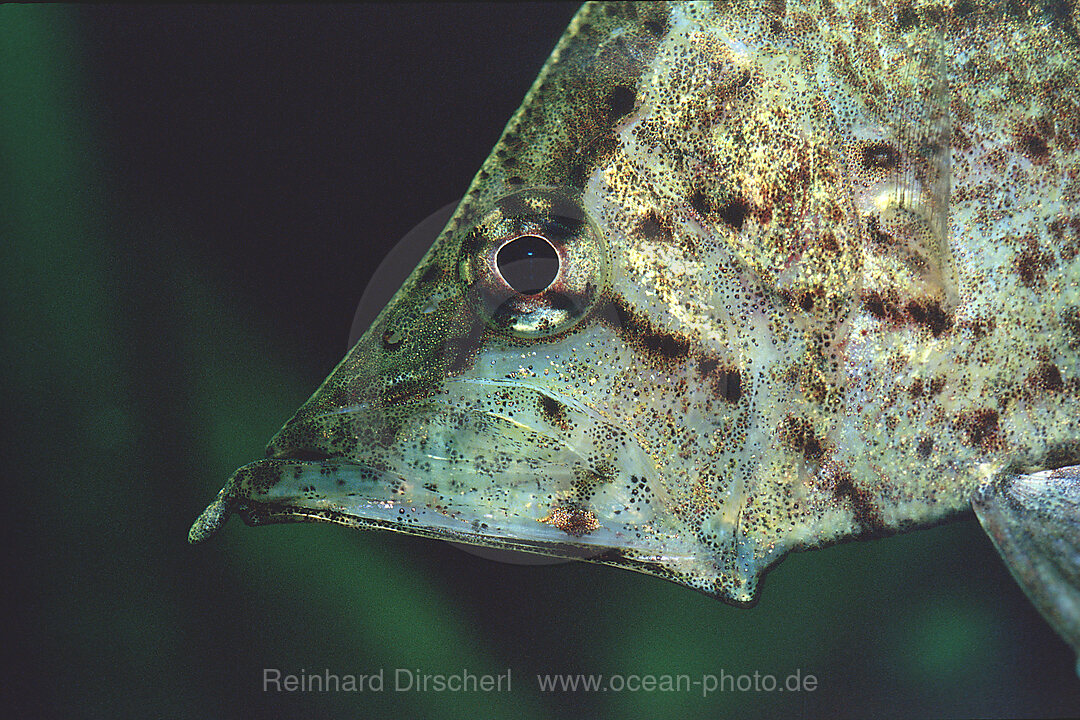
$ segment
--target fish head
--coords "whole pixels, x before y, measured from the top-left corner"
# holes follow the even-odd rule
[[[626,400],[613,392],[605,364],[620,361],[630,320],[618,307],[607,241],[582,205],[581,189],[534,187],[509,193],[478,209],[467,197],[425,258],[325,382],[268,443],[267,458],[240,468],[227,485],[220,500],[251,524],[300,520],[328,521],[358,527],[387,529],[474,545],[626,565],[667,577],[675,572],[708,592],[715,585],[716,569],[699,567],[705,554],[684,538],[656,461],[613,409]]]

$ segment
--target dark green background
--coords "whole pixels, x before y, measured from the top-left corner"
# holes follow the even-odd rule
[[[317,526],[246,527],[234,520],[215,541],[194,548],[185,543],[187,528],[235,467],[261,456],[263,443],[319,383],[344,351],[354,308],[382,253],[429,213],[460,196],[575,9],[567,5],[264,8],[40,7],[0,6],[0,288],[4,294],[2,344],[8,601],[2,707],[40,717],[545,717],[569,708],[578,716],[894,717],[1076,715],[1080,694],[1071,653],[1031,608],[972,518],[909,535],[793,556],[769,575],[759,606],[743,611],[655,579],[591,565],[525,567],[493,563],[436,542]],[[538,693],[535,673],[791,673],[797,669],[819,678],[813,693]],[[415,667],[427,673],[513,673],[512,693],[273,694],[260,691],[263,667],[356,674]]]

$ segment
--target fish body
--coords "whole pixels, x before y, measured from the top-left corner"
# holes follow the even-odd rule
[[[191,530],[192,541],[205,539],[235,512],[249,523],[324,521],[612,564],[657,575],[736,604],[753,603],[761,575],[789,552],[913,529],[974,509],[1021,584],[1059,632],[1080,646],[1080,423],[1080,110],[1078,17],[1071,3],[777,2],[588,4],[580,10],[449,222],[420,264],[326,381],[269,443],[266,458],[239,469]]]

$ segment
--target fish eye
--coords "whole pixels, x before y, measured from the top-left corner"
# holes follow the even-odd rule
[[[496,267],[507,284],[519,293],[527,295],[537,294],[548,288],[558,275],[560,265],[558,255],[551,243],[544,238],[537,235],[525,235],[508,241],[496,253]]]
[[[605,285],[608,265],[605,246],[600,234],[590,221],[575,194],[552,188],[530,188],[499,198],[463,238],[458,270],[460,279],[469,287],[470,298],[480,315],[495,330],[518,337],[544,337],[564,332],[586,316]]]

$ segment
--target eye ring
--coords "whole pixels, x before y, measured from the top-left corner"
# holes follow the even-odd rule
[[[564,332],[574,326],[586,315],[606,283],[608,263],[603,238],[587,217],[575,195],[554,188],[532,188],[502,197],[464,237],[458,275],[467,284],[474,307],[491,327],[508,335],[520,337],[544,337]]]

